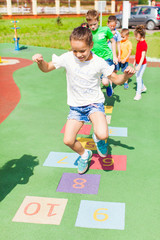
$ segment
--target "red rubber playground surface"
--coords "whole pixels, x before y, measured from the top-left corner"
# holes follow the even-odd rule
[[[41,53],[46,61],[50,61],[52,53],[59,55],[66,51],[56,49],[25,46],[20,46],[21,51],[14,51],[14,44],[0,44],[0,55],[2,59],[0,66],[0,134],[1,138],[0,145],[0,208],[1,218],[0,222],[1,228],[0,238],[5,240],[16,239],[26,240],[31,239],[49,239],[68,240],[83,239],[138,240],[159,240],[159,182],[158,134],[160,129],[159,124],[159,89],[160,85],[159,78],[159,63],[149,63],[144,75],[144,82],[147,87],[147,92],[143,93],[141,101],[134,101],[136,85],[135,75],[129,82],[129,89],[125,90],[123,86],[115,86],[114,95],[110,98],[106,97],[105,106],[109,130],[109,144],[108,155],[105,159],[98,156],[92,137],[93,129],[91,124],[85,124],[78,134],[78,138],[85,147],[93,150],[93,156],[90,163],[90,167],[85,175],[77,175],[77,155],[63,144],[63,133],[69,109],[66,103],[66,88],[65,71],[61,69],[45,74],[39,71],[38,67],[30,60],[35,53]]]

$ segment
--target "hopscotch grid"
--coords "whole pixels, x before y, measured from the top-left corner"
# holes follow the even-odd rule
[[[99,203],[111,204],[112,205],[117,203],[109,202],[95,201],[91,200],[89,201],[85,200],[81,200],[77,216],[75,224],[75,227],[91,228],[109,229],[120,230],[124,230],[123,226],[118,228],[114,227],[99,227],[98,224],[95,226],[76,226],[78,217],[79,217],[80,208],[83,201],[90,202],[97,204],[96,206],[99,207]],[[69,155],[65,156],[63,156],[63,158],[57,161],[57,159],[56,158],[56,163],[63,164],[65,165],[60,166],[51,166],[50,164],[50,167],[72,168],[76,168],[78,167],[74,164],[77,163],[78,156],[74,163],[73,162],[74,167],[66,167],[68,158],[69,158]],[[108,119],[107,116],[108,112],[109,113],[111,114],[113,110],[113,106],[105,106],[105,113],[107,113],[106,115],[107,123],[110,124],[111,120],[111,115],[108,115]],[[61,198],[58,200],[66,200],[66,202],[59,224],[53,223],[50,224],[59,225],[61,223],[65,213],[65,210],[67,206],[68,199]],[[94,159],[92,160],[91,158],[90,165],[92,161],[92,163],[89,167],[89,169],[105,170],[103,169],[103,157],[101,160],[101,163],[99,159],[98,160],[99,162],[102,166],[102,168],[101,169],[95,168],[90,168],[92,166],[95,164],[95,160]],[[119,157],[123,156],[127,157],[124,155],[109,155],[104,159],[112,159],[113,156]],[[96,174],[86,174],[85,176],[74,179],[74,180],[82,178],[80,179],[82,179],[89,176],[94,175],[96,176]],[[56,191],[56,193],[58,188],[62,182],[63,175],[62,175],[58,182],[58,185]],[[89,129],[89,135],[92,128],[92,124],[88,123],[84,126],[84,130],[87,125],[91,126],[87,130]],[[124,215],[122,214],[121,218],[122,218],[124,226],[125,226],[125,209],[124,211]],[[111,132],[112,131],[118,128],[110,127],[109,128],[109,132],[111,128]],[[114,209],[112,209],[110,210],[113,216],[114,215],[115,215]],[[98,193],[100,181],[100,179],[99,177],[99,182],[97,188],[97,195]],[[57,152],[58,153],[63,155],[67,154],[71,154],[69,153],[65,153]],[[55,152],[50,152],[47,158],[50,157],[50,153],[51,154],[57,153]],[[57,192],[68,193],[74,193],[72,192],[67,192],[59,191]],[[102,212],[98,213],[101,214],[105,216],[106,214]],[[121,130],[124,129],[126,129],[126,133],[127,132],[127,128],[119,128]],[[47,159],[46,159],[43,165],[44,166],[49,166],[45,164],[45,163]],[[102,209],[109,210],[107,209],[103,208],[99,208],[97,210]],[[83,193],[84,194],[92,194],[93,196],[93,193]],[[95,220],[97,221],[101,221],[104,219],[98,219],[100,220]],[[74,192],[77,194],[82,194],[82,193]],[[47,223],[43,222],[43,224],[49,224],[51,223]],[[84,134],[84,133],[80,135],[88,135],[88,134]],[[21,207],[22,206],[20,206],[17,212],[18,212]],[[93,156],[97,155],[98,154],[93,154]],[[125,207],[125,203],[120,203],[123,204]],[[55,200],[57,198],[51,198]],[[21,205],[22,205],[25,199],[24,199]],[[112,160],[114,166],[114,159],[113,161]],[[75,155],[72,155],[72,159],[73,157]],[[91,139],[93,138],[89,138],[87,139]],[[66,161],[65,163],[65,159],[67,159]],[[114,168],[110,170],[114,170]],[[62,174],[66,174],[68,173],[64,173]],[[113,135],[113,136],[117,136],[116,135]],[[117,135],[118,136],[120,136],[121,135]],[[76,183],[77,185],[79,184],[77,183]],[[14,216],[13,220],[15,218]],[[63,128],[64,129],[65,125]],[[72,173],[75,174],[77,173]],[[39,198],[41,197],[36,197]],[[50,205],[52,204],[47,204]],[[90,217],[92,216],[87,216]],[[106,218],[105,221],[107,220]],[[33,223],[35,222],[30,222]],[[37,222],[40,223],[42,222]],[[64,163],[63,161],[64,159]]]

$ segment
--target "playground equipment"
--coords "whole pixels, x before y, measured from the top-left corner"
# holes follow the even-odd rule
[[[0,65],[6,65],[8,62],[9,61],[5,59],[5,60],[1,58],[1,55],[0,58]]]
[[[19,48],[19,42],[20,38],[18,37],[17,36],[17,29],[20,29],[20,27],[17,27],[16,24],[18,22],[20,22],[15,20],[10,22],[14,23],[14,27],[11,28],[14,29],[15,33],[15,37],[13,38],[15,45],[15,50],[17,51],[21,50]]]

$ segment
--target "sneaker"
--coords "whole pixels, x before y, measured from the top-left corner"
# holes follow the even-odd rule
[[[109,85],[106,89],[107,96],[110,97],[113,95],[113,90],[111,85],[109,83]]]
[[[135,95],[134,100],[138,100],[137,101],[141,99],[141,94],[136,93],[136,97]]]
[[[124,83],[124,89],[128,89],[129,87],[128,83]]]
[[[107,155],[108,149],[107,148],[108,144],[104,142],[106,141],[105,140],[101,140],[97,141],[99,142],[95,141],[95,137],[94,132],[92,136],[92,137],[96,145],[98,154],[102,157],[106,157]]]
[[[91,150],[87,150],[88,152],[88,157],[86,159],[82,159],[81,156],[78,162],[78,173],[81,174],[85,173],[87,171],[89,164],[88,166],[89,159],[90,159],[92,155],[92,151]]]
[[[142,93],[147,91],[147,89],[145,85],[141,91]]]

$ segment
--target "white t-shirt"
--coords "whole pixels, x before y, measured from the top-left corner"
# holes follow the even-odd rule
[[[101,81],[100,77],[103,73],[103,77],[107,77],[107,76],[111,75],[114,70],[114,65],[110,66],[106,63],[104,59],[101,58],[94,54],[92,59],[88,61],[82,62],[80,62],[78,58],[75,57],[72,51],[65,53],[60,56],[58,56],[54,54],[52,56],[52,61],[54,65],[57,69],[63,66],[66,70],[67,82],[67,104],[70,106],[78,107],[79,106],[85,106],[94,103],[100,103],[104,102],[105,99],[102,91],[100,85]]]

